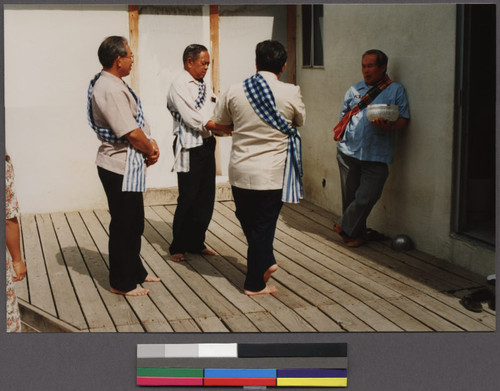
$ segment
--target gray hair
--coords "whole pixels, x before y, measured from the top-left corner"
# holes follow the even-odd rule
[[[200,44],[191,44],[185,48],[183,55],[183,62],[185,65],[187,61],[190,57],[194,60],[196,60],[199,56],[201,52],[206,51],[208,52],[208,49],[204,46]]]
[[[127,42],[126,38],[119,36],[110,36],[105,39],[101,44],[98,50],[98,56],[100,62],[104,68],[111,68],[116,58],[121,57],[127,57],[127,50],[125,46]]]

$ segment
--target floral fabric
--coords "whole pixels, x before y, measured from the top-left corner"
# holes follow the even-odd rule
[[[11,270],[12,266],[11,263],[12,259],[7,249],[6,254],[6,286],[7,332],[21,332],[21,323],[19,309],[17,299],[15,292],[15,286],[12,277],[13,270]],[[6,219],[10,219],[19,216],[19,208],[14,186],[14,174],[13,167],[9,160],[5,162],[6,171]]]

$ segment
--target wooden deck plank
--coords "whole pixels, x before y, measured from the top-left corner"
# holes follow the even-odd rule
[[[328,315],[331,318],[336,320],[336,321],[343,330],[350,332],[362,332],[375,331],[375,329],[364,322],[357,317],[339,304],[335,304],[331,305],[325,306],[320,307],[321,311]]]
[[[145,331],[157,330],[158,327],[163,327],[167,330],[171,330],[170,329],[163,316],[156,308],[152,302],[145,306],[135,301],[131,302],[124,296],[115,294],[108,292],[110,305],[109,310],[119,331],[144,331],[145,327],[150,328]],[[109,270],[108,237],[109,216],[108,211],[88,211],[80,213],[88,228],[92,235],[92,238],[108,270]],[[144,319],[140,318],[141,313],[147,316]],[[106,283],[109,288],[109,274]],[[157,327],[158,324],[162,325]]]
[[[462,329],[468,331],[492,331],[487,326],[465,314],[452,308],[430,296],[421,294],[411,297],[413,301],[417,302],[427,309],[437,314],[452,323],[456,325],[459,330]]]
[[[156,287],[160,288],[159,283],[153,284],[153,291],[150,295],[139,297],[125,297],[144,328],[149,332],[160,331],[168,331],[172,330],[167,320],[161,311],[156,307],[154,300],[156,298],[164,298],[163,291],[157,293]],[[109,228],[110,216],[108,211],[98,210],[95,214],[105,231],[109,234]],[[100,245],[100,252],[106,254],[106,258],[109,259],[109,255],[107,245],[107,239],[105,240],[106,244],[101,238]],[[143,251],[149,251],[152,257],[154,252],[149,249],[148,244],[143,237],[141,256]],[[152,289],[149,285],[147,289]]]
[[[15,291],[17,297],[29,302],[28,276],[21,281],[15,282]],[[20,233],[20,242],[22,257],[25,261],[25,264],[27,264],[24,247],[24,240],[22,230],[23,232],[22,221],[22,217],[18,218]],[[7,248],[5,252],[8,252]]]
[[[413,278],[397,276],[398,280],[394,280],[390,285],[393,289],[404,289],[405,294],[408,298],[413,299],[417,297],[433,299],[429,296],[436,296],[436,292],[436,288],[433,288],[436,282],[432,282],[429,287],[429,282],[433,279],[432,270],[425,274],[420,269],[420,274]],[[441,295],[437,296],[436,302],[433,301],[434,306],[437,305],[442,309],[436,311],[443,316],[448,316],[451,322],[457,322],[451,317],[462,316],[466,316],[463,320],[468,323],[467,327],[471,330],[484,330],[483,326],[483,322],[481,318],[478,314],[468,311],[461,306],[456,299],[454,299],[444,291]],[[383,255],[377,254],[369,254],[362,258],[358,257],[358,259],[369,259],[371,263],[373,260],[379,264],[385,264],[388,258]],[[402,284],[403,282],[411,285],[411,288]],[[446,304],[450,307],[442,307],[441,304]],[[437,289],[440,293],[443,289]],[[427,296],[422,296],[422,293],[426,294]],[[457,315],[458,311],[462,315]],[[486,327],[491,328],[491,324]],[[403,256],[404,254],[395,253]],[[469,318],[474,319],[471,322]],[[429,303],[424,304],[429,306]],[[421,302],[417,304],[423,304]]]
[[[415,307],[414,302],[408,298],[402,297],[395,299],[391,299],[391,303],[396,306],[406,311],[428,327],[435,331],[464,331],[440,315],[433,312],[423,306]]]
[[[489,328],[491,329],[491,325],[484,325],[480,318],[478,319],[477,315],[471,315],[470,311],[463,309],[456,299],[451,303],[446,294],[440,295],[442,300],[447,301],[456,309],[453,309],[442,307],[440,313],[449,317],[466,316],[461,321],[466,322],[468,329],[477,331]],[[406,295],[411,298],[412,297],[422,296],[421,292],[412,287],[406,286],[399,281],[395,280],[393,284],[389,283],[387,286],[395,291]],[[289,234],[286,236],[302,236],[303,241],[310,241],[310,237],[304,240],[303,235],[308,236],[307,235],[285,224],[285,229],[282,225],[283,223],[280,218],[278,225],[277,238],[283,239],[284,235],[280,234],[280,229],[285,231]],[[399,308],[410,314],[413,312],[419,313],[420,309],[420,304],[410,300],[405,308]],[[339,247],[343,244],[337,245],[333,240],[323,239],[327,243],[328,247],[324,253],[330,254],[326,257],[330,257],[333,251],[339,251]],[[308,221],[306,217],[299,218],[296,213],[293,218],[299,220],[298,225],[306,228],[314,224],[312,221]],[[432,294],[436,292],[424,284],[416,284],[420,288],[424,287],[424,292]],[[455,329],[453,323],[457,321],[450,318],[450,322],[443,322],[450,326],[450,329]],[[372,255],[364,257],[370,260],[371,264],[373,265],[372,259],[377,259],[377,256]],[[366,275],[370,275],[370,279],[374,279],[372,270],[367,270]],[[315,250],[313,258],[316,260],[323,258],[320,255],[318,258],[318,254]],[[331,257],[337,259],[344,258],[342,253],[338,252],[336,257]],[[319,236],[315,236],[314,246],[318,246],[317,240],[321,239]],[[366,273],[361,273],[358,267],[356,273],[358,277]],[[335,236],[332,231],[328,229],[328,236]],[[231,209],[233,208],[231,203],[223,203]],[[340,302],[345,303],[345,298],[341,298]],[[307,253],[307,250],[302,249],[301,253]],[[444,323],[439,321],[437,326],[442,327],[439,323]],[[397,309],[393,311],[396,315]],[[408,279],[414,283],[415,284],[414,280]],[[435,302],[433,302],[434,305],[439,305]],[[364,300],[369,300],[365,296]],[[386,314],[391,314],[389,310]],[[391,294],[392,297],[398,297]],[[457,311],[463,314],[457,314]],[[312,265],[309,261],[307,264]],[[377,295],[381,295],[378,291]],[[469,319],[471,318],[476,318],[473,320]],[[355,257],[359,260],[361,258]],[[288,244],[292,244],[289,241]],[[332,281],[330,282],[334,283],[336,282]],[[464,311],[469,313],[464,313]],[[283,251],[282,247],[281,251]],[[421,326],[415,325],[419,327]]]
[[[259,329],[264,332],[285,332],[290,331],[273,316],[269,313],[259,312],[255,312],[247,315],[251,320],[255,324],[256,324]]]
[[[383,331],[402,331],[387,319],[379,314],[374,310],[369,308],[361,301],[322,279],[313,273],[311,273],[305,268],[296,264],[278,252],[278,248],[285,249],[279,245],[279,241],[275,241],[275,255],[280,268],[277,273],[272,274],[282,283],[288,287],[296,287],[301,296],[316,307],[320,307],[332,305],[341,302],[344,307],[357,315],[361,320],[377,330],[384,326],[387,329]],[[233,214],[225,214],[224,226],[231,225],[231,231],[237,232],[241,239],[243,233],[237,229],[236,223],[236,219]],[[222,212],[222,205],[216,210]],[[302,255],[299,259],[305,257]],[[296,277],[300,275],[300,279]]]
[[[75,235],[80,246],[91,251],[91,255],[99,258],[101,262],[92,263],[91,271],[95,277],[93,277],[99,280],[98,288],[116,327],[120,331],[139,332],[144,330],[137,316],[124,296],[110,293],[109,276],[108,236],[100,221],[97,218],[93,211],[81,211],[79,214],[88,232],[87,236],[82,229],[82,235]],[[86,249],[84,255],[88,256]],[[68,216],[72,219],[72,214]]]
[[[88,326],[75,293],[65,264],[62,255],[52,223],[51,218],[49,214],[36,215],[40,236],[49,280],[50,280],[53,292],[54,302],[57,310],[58,318],[68,323],[81,330],[86,330]]]
[[[289,308],[284,306],[281,302],[275,299],[267,300],[263,302],[258,298],[251,298],[243,294],[240,289],[235,288],[234,303],[242,312],[248,315],[253,313],[262,312],[269,312],[279,318],[281,323],[290,331],[303,332],[314,331],[314,328],[307,322],[300,318],[296,312]],[[243,286],[244,278],[244,273],[222,257],[211,257],[206,260],[215,268],[229,281],[236,286]],[[221,254],[228,257],[227,245],[211,234],[207,235],[212,247]],[[257,325],[259,328],[263,325]],[[261,304],[256,302],[261,301]]]
[[[276,297],[296,312],[301,313],[306,317],[305,320],[318,330],[325,331],[342,331],[342,329],[333,319],[328,319],[317,307],[329,305],[332,303],[330,299],[313,303],[313,305],[309,304],[290,290],[285,288],[285,284],[283,285],[272,282],[279,288],[279,293]],[[223,240],[228,242],[231,241],[233,247],[238,248],[241,268],[244,270],[246,262],[243,254],[246,254],[246,244],[243,243],[244,239],[244,235],[233,219],[234,212],[229,217],[219,204],[216,208],[216,213],[213,218],[213,222],[230,229],[227,230],[238,236],[237,241],[230,238],[227,232]],[[294,277],[289,274],[282,268],[273,274],[273,278],[281,282],[288,281],[289,286],[299,286],[297,289],[307,292],[313,292],[312,297],[318,297],[318,292],[310,289],[301,289],[304,285]],[[283,263],[284,259],[278,259],[279,264]],[[277,309],[272,309],[273,314]],[[222,216],[217,216],[218,212]]]
[[[245,333],[250,332],[258,332],[260,331],[252,322],[249,317],[243,314],[237,315],[231,315],[225,316],[222,320],[225,325],[226,325],[227,329],[233,332]]]
[[[222,258],[218,256],[203,256],[196,254],[189,254],[189,261],[177,264],[172,262],[172,267],[177,269],[180,273],[184,274],[183,279],[198,287],[197,292],[222,320],[226,324],[234,328],[230,331],[241,331],[254,329],[249,324],[249,319],[242,315],[241,307],[247,308],[253,304],[252,300],[238,292],[238,289],[222,276],[222,274],[207,261],[213,258]],[[153,223],[159,235],[168,243],[167,240],[171,240],[171,230],[170,226],[173,216],[164,208],[156,208],[152,211],[155,215],[149,214],[149,221]],[[185,275],[188,268],[181,265],[189,265],[197,275],[202,275],[204,280],[193,280],[193,275]],[[162,255],[169,260],[168,250],[164,249],[165,253]],[[263,310],[254,306],[253,310]],[[221,309],[220,305],[221,303],[225,305]],[[154,220],[155,217],[160,220]],[[236,320],[240,321],[236,324]]]
[[[342,242],[340,238],[332,229],[318,224],[312,220],[289,207],[285,207],[283,213],[283,220],[293,226],[300,226],[306,235],[327,245],[330,249],[333,248],[339,252],[357,259],[363,258],[371,261],[375,264],[386,267],[391,273],[396,272],[413,280],[423,279],[425,275],[425,284],[434,290],[445,291],[456,288],[456,285],[440,279],[436,278],[433,274],[428,272],[424,274],[426,271],[400,261],[396,258],[386,256],[377,251],[371,249],[368,245],[357,248],[349,248]]]
[[[110,316],[95,284],[96,282],[92,277],[75,240],[65,214],[61,213],[52,213],[52,219],[58,241],[61,248],[61,253],[69,273],[73,287],[78,298],[79,306],[83,312],[90,330],[96,329],[101,330],[115,331],[116,330]],[[75,229],[80,228],[75,224]],[[92,261],[92,259],[87,259],[87,262]]]
[[[389,300],[378,298],[372,301],[365,303],[372,308],[376,308],[379,313],[392,321],[405,331],[419,332],[432,331],[435,329],[429,326],[419,318],[416,314],[419,314],[418,310],[422,313],[422,308],[420,308],[414,303],[401,297],[391,298]],[[403,300],[406,305],[395,305],[394,303],[400,304]]]
[[[124,296],[115,294],[110,291],[109,278],[109,270],[102,255],[96,246],[93,237],[100,237],[98,241],[104,244],[107,240],[107,235],[94,214],[90,212],[74,213],[65,213],[71,228],[76,242],[89,270],[90,274],[94,280],[98,292],[103,301],[108,312],[114,324],[117,329],[132,331],[144,331],[137,317],[126,300]],[[94,233],[92,238],[90,232]]]
[[[407,265],[398,265],[394,259],[389,260],[378,253],[371,253],[357,249],[352,250],[342,250],[352,253],[351,263],[355,264],[359,272],[366,275],[371,274],[371,278],[378,281],[390,288],[400,292],[410,299],[424,293],[432,296],[441,290],[433,287],[436,282],[431,282],[432,276],[422,274],[422,271],[418,272],[412,269],[408,269]],[[325,254],[331,253],[332,249],[337,251],[341,244],[336,244],[335,240],[327,238],[333,234],[328,230],[326,235],[323,229],[320,229],[324,236],[318,233],[305,232],[307,236],[315,240],[315,246],[317,250]],[[311,225],[312,223],[304,218],[299,217],[295,213],[294,218],[297,224],[306,225]],[[345,266],[349,265],[343,261],[343,256],[336,259],[343,262]],[[472,313],[465,315],[471,318],[475,317]],[[374,269],[383,273],[381,274],[374,273]],[[438,296],[445,299],[445,294]],[[457,299],[456,305],[460,306]],[[400,271],[404,268],[404,272]],[[391,277],[387,278],[383,275]],[[356,262],[361,262],[361,265]]]
[[[234,287],[234,294],[232,297],[233,302],[244,314],[249,314],[268,311],[276,316],[280,321],[289,331],[300,332],[305,332],[314,331],[314,328],[300,317],[297,313],[290,309],[283,306],[281,302],[274,300],[267,301],[264,306],[259,305],[254,298],[250,298],[242,293],[241,289],[236,287],[242,287],[244,282],[244,273],[222,257],[218,256],[216,257],[206,257],[207,261],[225,277]],[[233,259],[238,255],[216,236],[209,232],[207,232],[207,239],[210,243],[212,248],[220,254],[224,254],[224,257],[229,257]],[[264,327],[268,324],[267,320],[264,324],[259,324],[258,327]],[[262,318],[252,317],[259,320]],[[335,330],[332,326],[330,329]],[[267,331],[262,329],[259,331]]]
[[[141,297],[126,297],[109,292],[108,226],[110,217],[107,211],[86,211],[23,216],[21,223],[23,251],[42,261],[28,269],[28,281],[18,289],[30,302],[35,297],[29,280],[37,272],[51,294],[41,306],[53,305],[55,316],[83,331],[98,332],[260,332],[361,332],[387,331],[404,332],[457,331],[491,331],[496,329],[496,312],[486,308],[480,313],[469,312],[459,302],[459,297],[477,288],[482,282],[473,274],[419,251],[399,252],[391,249],[388,242],[371,242],[358,249],[348,248],[330,227],[335,217],[330,213],[306,201],[298,205],[285,205],[279,218],[274,242],[275,254],[279,267],[269,282],[278,288],[278,294],[247,297],[242,291],[246,270],[246,240],[234,212],[234,201],[217,202],[205,242],[218,252],[217,256],[187,254],[187,262],[171,262],[168,250],[172,237],[172,224],[175,205],[147,206],[145,230],[142,240],[141,257],[148,273],[157,275],[163,280],[159,283],[143,283],[150,291],[149,295]]]
[[[236,286],[243,286],[244,275],[240,270],[246,270],[245,259],[238,253],[234,252],[234,249],[230,247],[209,231],[206,237],[211,239],[210,246],[221,253],[232,253],[229,258],[239,260],[240,272],[236,272],[232,266],[226,264],[225,266],[217,265],[218,257],[205,257],[210,263],[214,264],[221,274],[228,278],[228,270],[232,271],[232,276],[238,275],[231,282]],[[273,314],[279,311],[280,317],[280,321],[288,330],[299,331],[310,331],[315,330],[308,322],[300,319],[295,312],[285,306],[274,298],[265,301],[267,307],[266,310]],[[244,306],[239,308],[248,316],[249,311],[261,311],[261,308],[248,309],[248,304],[256,300],[261,300],[261,298],[248,298],[240,293],[241,291],[236,290],[233,292],[238,293],[239,301],[244,301]],[[161,214],[163,219],[171,223],[173,216],[174,208],[165,208],[171,215],[166,215],[165,211],[157,210],[157,212]],[[223,231],[216,223],[212,223],[210,227],[210,231],[216,231],[216,234],[220,236]],[[330,320],[331,324],[328,328],[329,331],[338,331],[342,330]],[[268,323],[267,320],[264,324],[256,325],[260,328],[274,323]],[[251,317],[260,321],[263,317]],[[220,245],[223,244],[225,251],[221,251]],[[263,331],[277,331],[273,328],[272,330],[260,330]],[[285,291],[283,287],[281,294]],[[280,305],[272,305],[271,303],[278,304]],[[322,328],[326,328],[323,324]]]
[[[406,253],[408,256],[413,257],[443,270],[448,274],[452,273],[453,274],[460,277],[465,280],[468,280],[468,283],[472,282],[476,284],[484,284],[484,278],[476,274],[451,263],[443,261],[443,260],[431,255],[415,249],[410,252]],[[313,204],[309,201],[302,201],[298,207],[294,206],[295,209],[304,208],[310,218],[326,227],[331,228],[333,224],[333,222],[338,220],[338,217],[322,208]],[[372,242],[368,245],[385,253],[393,251],[390,247],[390,241],[386,241],[382,242]],[[400,253],[397,255],[405,254],[405,253]]]
[[[391,300],[400,297],[400,293],[386,287],[364,276],[363,273],[356,272],[336,262],[332,262],[333,258],[327,258],[322,254],[313,249],[305,247],[302,243],[295,244],[295,248],[300,248],[302,254],[309,254],[309,259],[307,262],[308,267],[328,281],[353,296],[369,305],[373,309],[380,313],[385,317],[394,321],[398,325],[404,320],[404,330],[422,331],[428,328],[410,316],[404,313],[398,308],[390,304]],[[277,238],[281,241],[285,241],[289,247],[276,247],[281,251],[292,252],[291,247],[294,243],[290,236],[284,234],[278,229]],[[411,313],[412,310],[411,305],[405,307],[404,310]],[[289,256],[297,259],[298,254]],[[345,279],[343,275],[349,277],[349,280]],[[322,265],[315,265],[318,261]],[[389,301],[380,300],[381,298],[389,300]],[[345,302],[345,299],[340,299],[341,302]],[[334,293],[329,296],[336,297]],[[328,268],[324,266],[329,263]],[[413,306],[418,306],[414,302]]]
[[[335,331],[343,330],[330,318],[328,327],[324,314],[321,314],[314,304],[311,304],[298,295],[287,288],[284,281],[288,281],[288,285],[299,285],[298,289],[309,293],[311,297],[315,297],[320,302],[325,302],[330,303],[330,300],[315,290],[298,281],[292,276],[281,269],[274,273],[272,282],[278,289],[278,294],[272,296],[273,300],[267,301],[268,305],[266,309],[274,314],[278,309],[283,311],[285,307],[298,312],[298,308],[304,313],[306,308],[310,308],[310,313],[316,313],[316,317],[304,319],[306,323],[302,323],[302,327],[306,328],[305,332],[310,329],[310,325],[316,329]],[[225,225],[230,223],[218,214],[218,210],[216,210],[212,222],[212,227],[218,227],[217,232],[220,238],[231,246],[237,252],[235,266],[239,268],[242,272],[246,272],[246,245],[243,241],[241,229],[233,225],[228,231]],[[291,328],[296,329],[296,318],[295,314],[288,312],[291,318],[280,318],[280,321],[289,323]],[[273,305],[277,308],[270,308],[269,305]],[[275,298],[280,301],[274,301]],[[255,300],[263,300],[259,298]]]
[[[217,310],[222,312],[222,316],[226,314],[233,315],[234,313],[229,302],[216,303],[212,294],[211,296],[212,289],[194,270],[193,268],[186,263],[178,263],[170,261],[168,254],[163,247],[166,246],[158,232],[151,226],[150,216],[147,217],[148,223],[145,228],[145,236],[154,249],[168,266],[171,271],[168,275],[169,281],[166,285],[172,294],[177,297],[182,306],[201,327],[201,323],[207,323],[207,321],[216,322],[217,316]],[[213,310],[204,300],[208,299],[210,303],[216,305],[216,310]],[[225,330],[225,327],[221,324],[217,327],[221,330]],[[164,278],[164,274],[156,273],[159,277]],[[203,290],[209,290],[209,295],[205,292],[200,292]],[[201,290],[197,290],[200,285]],[[149,211],[146,215],[150,215]]]
[[[22,215],[21,219],[24,253],[27,270],[27,285],[24,286],[29,292],[23,293],[20,297],[52,315],[57,317],[57,312],[55,306],[52,291],[45,264],[44,256],[39,236],[35,215]]]
[[[459,303],[459,297],[449,294],[443,294],[436,297],[439,301],[447,305],[457,311],[483,324],[491,330],[495,330],[496,326],[496,312],[491,310],[486,305],[481,313],[472,312],[468,310]]]

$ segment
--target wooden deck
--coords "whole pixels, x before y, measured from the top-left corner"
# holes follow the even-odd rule
[[[235,215],[233,201],[216,202],[216,205],[206,243],[221,255],[213,257],[189,254],[187,262],[175,263],[168,258],[168,247],[172,237],[171,227],[175,205],[146,207],[146,224],[141,255],[148,270],[162,278],[162,282],[143,284],[152,291],[148,296],[128,298],[109,293],[107,253],[109,214],[104,210],[64,213],[26,215],[22,216],[22,238],[28,270],[28,278],[16,287],[18,295],[27,306],[75,331],[106,332],[278,332],[463,331],[495,331],[495,312],[486,307],[482,313],[469,312],[461,306],[458,298],[483,284],[484,279],[419,251],[399,252],[392,250],[388,243],[374,242],[357,249],[348,249],[331,229],[334,216],[308,202],[283,208],[276,233],[275,252],[279,268],[270,281],[280,289],[276,295],[247,297],[242,292],[246,262],[246,242]]]

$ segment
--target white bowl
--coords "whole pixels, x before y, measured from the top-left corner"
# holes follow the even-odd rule
[[[367,112],[366,113],[366,117],[370,122],[376,118],[380,118],[388,120],[392,122],[396,121],[399,116],[399,108],[397,105],[389,104],[371,104],[366,107]]]

